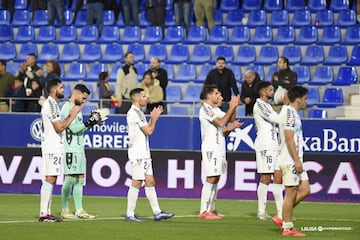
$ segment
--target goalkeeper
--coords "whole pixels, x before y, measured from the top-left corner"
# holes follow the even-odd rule
[[[61,214],[62,218],[86,218],[84,219],[94,218],[95,216],[88,214],[83,208],[82,203],[83,191],[84,177],[86,169],[86,160],[84,146],[84,133],[95,125],[98,124],[102,124],[103,119],[100,111],[96,110],[91,112],[90,118],[84,123],[82,113],[80,112],[65,131],[64,138],[64,173],[65,177],[61,191],[62,205],[62,209]],[[73,89],[71,97],[63,106],[61,112],[61,119],[66,119],[69,115],[70,110],[74,105],[79,106],[85,103],[90,93],[89,89],[84,84],[77,84]],[[75,215],[69,210],[69,202],[71,191],[73,189],[73,196],[76,210]]]

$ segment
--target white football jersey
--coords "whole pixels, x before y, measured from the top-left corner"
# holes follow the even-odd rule
[[[255,140],[254,146],[257,151],[266,150],[278,150],[278,139],[276,129],[276,124],[278,124],[280,120],[279,115],[275,112],[270,104],[258,98],[255,103],[253,110],[253,116],[255,121],[256,127],[256,132],[257,136]]]
[[[59,106],[55,99],[49,96],[42,106],[41,114],[42,116],[42,126],[41,147],[43,153],[61,153],[64,151],[63,142],[63,133],[57,133],[54,128],[53,123],[57,121],[61,121],[60,115],[60,111]]]
[[[216,118],[220,118],[224,117],[225,113],[218,107],[213,107],[205,103],[204,103],[199,112],[199,117],[201,128],[201,135],[202,139],[201,150],[204,151],[216,151],[220,153],[226,153],[225,138],[222,132],[223,128],[219,126],[214,125],[213,120]]]
[[[134,160],[139,159],[150,158],[150,153],[148,136],[145,135],[141,128],[148,124],[144,113],[141,109],[136,107],[132,105],[127,114],[127,123],[128,125],[129,139],[128,156],[129,160]]]
[[[303,161],[303,148],[304,144],[301,119],[297,111],[291,106],[286,106],[284,105],[281,110],[280,115],[281,120],[280,125],[280,152],[278,160],[280,165],[285,164],[290,164],[294,163],[294,162],[289,152],[286,144],[285,139],[284,130],[290,130],[294,132],[294,140],[297,152],[301,162]]]

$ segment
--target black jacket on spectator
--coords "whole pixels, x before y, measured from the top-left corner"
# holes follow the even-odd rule
[[[261,81],[259,76],[257,72],[256,74],[255,72],[256,76],[254,81],[251,85],[251,87],[245,80],[242,84],[241,89],[241,93],[240,100],[244,103],[245,103],[244,99],[247,97],[251,98],[251,102],[249,104],[245,104],[245,115],[248,116],[252,116],[253,114],[253,107],[255,103],[257,98],[259,98],[259,95],[257,89],[257,84]]]
[[[274,87],[274,93],[278,87],[279,86],[281,86],[286,89],[289,90],[291,87],[296,86],[297,82],[297,74],[289,68],[287,68],[287,69],[274,72],[272,78],[272,84]],[[276,76],[278,77],[278,81],[276,81],[274,80],[274,76]],[[290,82],[291,83],[285,83],[286,80]]]

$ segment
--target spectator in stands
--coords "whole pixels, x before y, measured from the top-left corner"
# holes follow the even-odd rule
[[[20,79],[19,78],[15,78],[13,85],[8,89],[4,92],[4,97],[11,98],[11,100],[7,102],[10,108],[10,112],[26,112],[27,108],[25,104],[26,93],[25,91],[24,82]]]
[[[141,86],[140,86],[145,92],[147,99],[148,99],[145,113],[148,114],[156,107],[161,106],[164,108],[163,105],[163,91],[160,85],[160,81],[159,80],[154,78],[152,72],[150,71],[146,71],[143,76]]]
[[[147,10],[147,13],[151,26],[161,26],[163,31],[163,37],[165,34],[165,22],[166,4],[166,0],[145,0],[145,6]]]
[[[47,89],[46,84],[49,80],[54,79],[60,79],[61,72],[59,63],[55,60],[48,60],[46,64],[47,74],[46,76],[43,76],[39,78],[42,89],[44,89],[44,94],[46,98],[48,97],[48,93],[46,89]],[[68,97],[67,95],[66,97]]]
[[[187,32],[190,26],[190,14],[191,4],[191,0],[174,0],[174,4],[175,20],[177,25],[180,26],[185,25],[186,31]]]
[[[120,10],[120,6],[117,3],[117,1],[111,0],[105,0],[104,5],[104,10],[111,10],[115,13],[114,14],[115,19],[118,19],[119,14]]]
[[[54,25],[56,15],[56,13],[58,17],[61,25],[66,25],[65,20],[64,12],[65,6],[65,0],[49,0],[47,1],[48,15],[48,24],[50,25]]]
[[[214,1],[210,0],[195,0],[194,3],[194,10],[196,21],[196,25],[199,26],[204,26],[204,16],[206,19],[209,31],[215,26],[214,15]]]
[[[15,10],[14,1],[16,0],[3,0],[5,1],[1,1],[1,8],[9,11],[10,17],[10,22],[12,22],[13,17]]]
[[[246,71],[244,76],[246,80],[242,83],[241,88],[241,95],[240,99],[245,105],[245,116],[252,116],[253,114],[253,108],[257,98],[259,98],[259,95],[257,90],[257,86],[261,81],[259,75],[255,72],[251,70],[247,70],[249,71]]]
[[[122,7],[124,22],[124,24],[127,26],[133,25],[135,26],[139,26],[139,0],[123,0],[121,1]]]
[[[14,83],[14,76],[10,73],[6,71],[6,61],[4,60],[0,60],[0,108],[0,112],[8,112],[9,110],[8,106],[5,100],[1,98],[3,98],[6,90],[12,87]]]
[[[240,95],[239,92],[234,75],[233,71],[230,69],[225,67],[226,65],[226,60],[223,56],[219,56],[216,61],[216,68],[212,69],[208,74],[205,80],[204,85],[215,84],[219,87],[221,94],[223,98],[223,102],[220,108],[221,108],[222,111],[227,112],[229,106],[229,102],[231,98],[232,94],[231,90],[232,90],[234,95]]]
[[[288,100],[286,92],[288,90],[292,87],[296,86],[297,82],[297,76],[296,72],[292,71],[289,66],[290,64],[288,58],[281,56],[278,60],[278,71],[274,72],[272,76],[272,84],[274,87],[274,110],[279,113],[283,104],[288,104]],[[276,99],[280,99],[279,101]]]
[[[41,10],[46,10],[47,8],[46,0],[28,0],[28,6],[31,6],[32,16],[32,21],[34,17],[36,11]]]
[[[356,9],[357,18],[357,22],[360,23],[360,0],[357,0]]]
[[[125,61],[125,65],[117,70],[116,85],[115,94],[117,99],[121,100],[121,104],[119,104],[119,112],[116,112],[122,114],[126,114],[130,108],[131,106],[130,95],[129,95],[131,90],[137,88],[138,86],[138,75],[137,70],[134,66],[134,54],[131,52],[127,52],[124,56]]]
[[[99,97],[100,101],[99,106],[100,109],[104,109],[105,108],[110,110],[112,107],[116,107],[118,102],[114,95],[114,90],[112,90],[108,81],[109,79],[109,73],[107,72],[101,72],[99,75],[97,86],[99,89]]]
[[[152,57],[150,60],[150,70],[152,74],[155,79],[159,80],[160,84],[161,89],[162,87],[163,95],[163,101],[166,102],[166,88],[168,84],[168,75],[166,70],[160,67],[160,62],[159,58],[155,57]],[[166,103],[164,103],[164,107],[163,114],[166,114],[167,112],[166,107]]]
[[[42,95],[42,88],[38,79],[31,81],[32,87],[32,91],[28,98],[31,98],[27,101],[28,103],[28,111],[31,112],[40,112],[41,110],[41,105],[39,104],[39,100]]]
[[[103,0],[87,0],[86,3],[87,24],[88,25],[93,25],[95,17],[96,17],[96,22],[98,29],[99,36],[100,36],[102,31],[103,25],[103,13],[104,7]]]

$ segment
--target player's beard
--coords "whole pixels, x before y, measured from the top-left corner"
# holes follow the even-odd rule
[[[76,98],[74,102],[76,106],[80,106],[82,103],[78,100]]]
[[[64,94],[59,92],[56,92],[56,95],[58,99],[63,99],[64,98]]]

